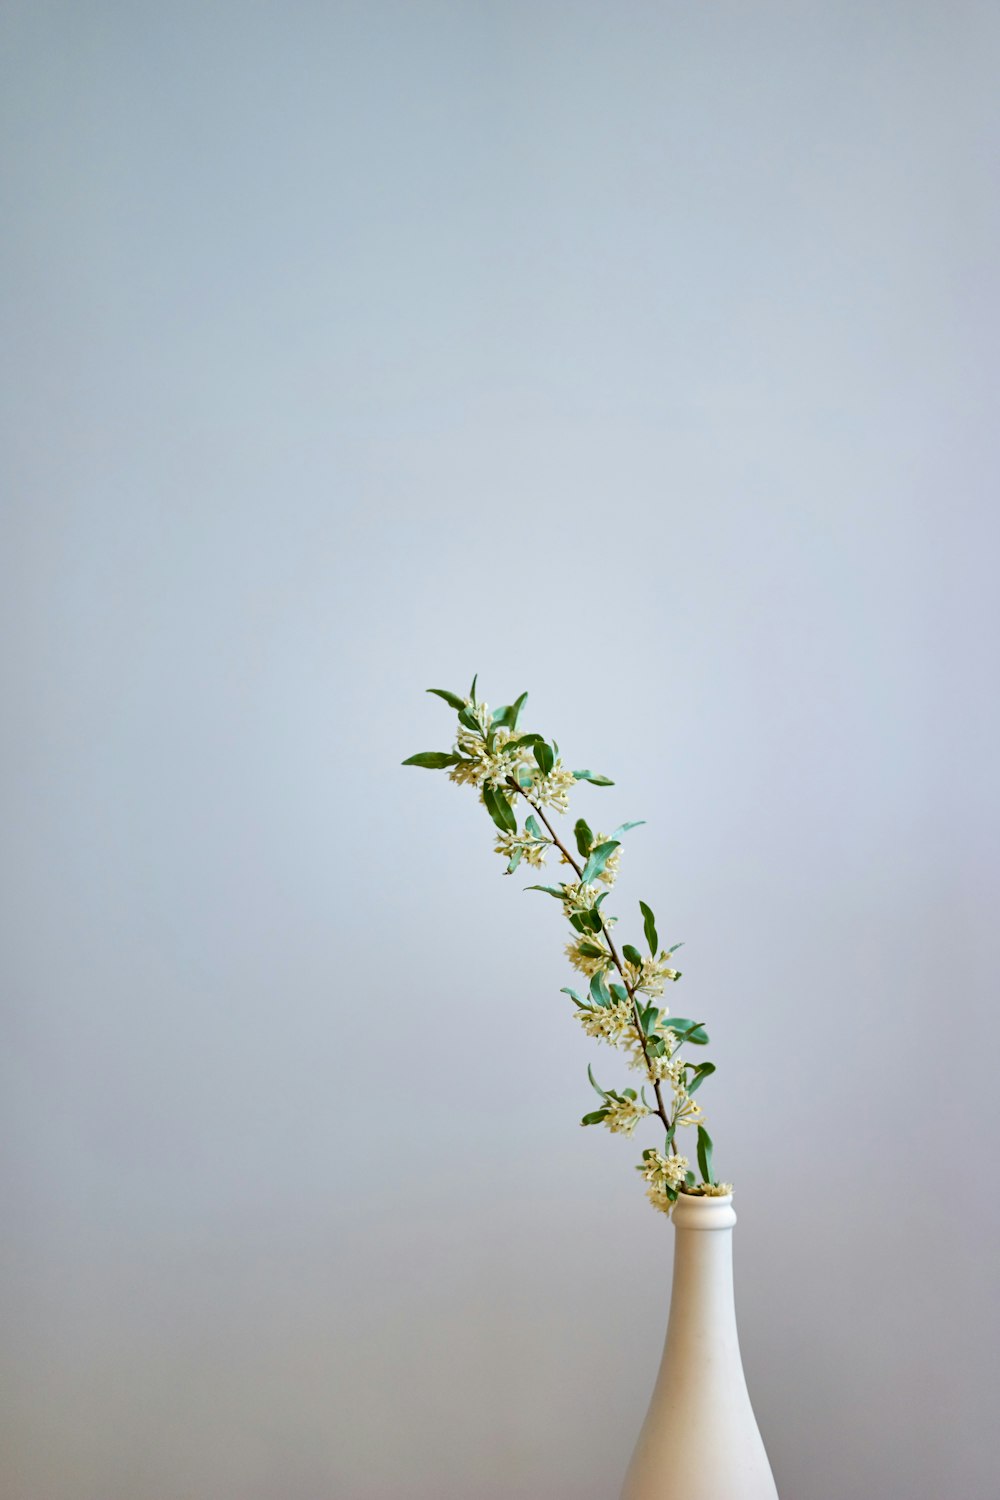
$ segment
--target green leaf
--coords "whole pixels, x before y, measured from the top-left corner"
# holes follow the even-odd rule
[[[604,869],[610,856],[619,845],[617,840],[607,840],[593,849],[588,857],[581,873],[580,879],[582,884],[591,883]]]
[[[712,1170],[712,1160],[713,1142],[703,1125],[698,1125],[697,1130],[697,1158],[703,1181],[707,1183],[713,1183]]]
[[[593,975],[590,981],[589,992],[591,997],[595,1004],[603,1009],[611,1005],[611,995],[606,984],[603,973],[599,972]]]
[[[586,1126],[592,1125],[603,1122],[606,1118],[609,1112],[607,1109],[600,1109],[587,1114],[581,1120],[581,1125]]]
[[[517,819],[514,810],[502,793],[497,790],[496,797],[498,809],[507,829],[511,833],[517,834]]]
[[[522,848],[518,847],[514,851],[509,860],[506,869],[506,874],[512,874],[520,862],[523,856],[523,852]]]
[[[703,1023],[694,1022],[685,1018],[668,1016],[667,1025],[677,1033],[679,1042],[690,1042],[695,1045],[704,1045],[708,1043],[709,1037]]]
[[[562,987],[560,990],[561,993],[566,993],[574,1002],[579,1008],[584,1009],[588,1008],[584,1004],[575,990],[569,987]]]
[[[587,781],[596,786],[611,786],[615,784],[612,780],[586,769],[582,770],[573,770],[574,779]]]
[[[482,733],[481,728],[477,719],[473,713],[472,708],[463,706],[458,715],[459,721],[461,724],[472,732],[481,737]]]
[[[592,1067],[588,1064],[588,1078],[592,1086],[599,1095],[604,1099],[606,1092],[597,1083],[592,1071]]]
[[[536,839],[543,839],[544,836],[538,823],[532,814],[526,818],[525,826],[528,833]]]
[[[578,933],[582,934],[590,929],[585,924],[580,913],[572,913],[569,917],[570,924]]]
[[[534,732],[530,732],[517,738],[516,740],[511,742],[511,747],[526,748],[544,742],[544,736]]]
[[[629,998],[628,993],[625,987],[619,983],[615,982],[611,984],[611,991],[615,998],[619,1003],[623,1003],[627,1002]]]
[[[620,840],[622,835],[637,826],[643,826],[646,820],[637,820],[619,825],[608,837],[613,840]]]
[[[578,945],[580,953],[588,957],[599,957],[607,959],[609,956],[604,948],[597,944],[584,940]]]
[[[653,912],[645,902],[639,901],[640,909],[644,919],[644,932],[651,956],[655,957],[658,945],[658,940]]]
[[[425,691],[438,696],[448,703],[451,707],[457,710],[463,709],[465,705],[464,700],[455,694],[447,690],[433,688]]]
[[[655,1032],[658,1022],[660,1014],[659,1008],[651,1004],[646,1007],[641,1013],[641,1017],[643,1029],[646,1034],[651,1034]]]
[[[483,787],[483,797],[484,803],[494,823],[501,831],[517,833],[517,823],[515,814],[503,794],[493,787]]]
[[[521,788],[529,792],[533,785],[533,779],[529,772],[520,767],[516,774],[517,781]]]
[[[697,1066],[686,1086],[687,1093],[692,1096],[704,1080],[716,1071],[716,1065],[710,1062],[705,1062]]]
[[[469,696],[473,704],[477,703],[476,696],[476,687],[478,678],[478,674],[474,675],[474,676],[470,690]]]
[[[622,951],[625,958],[630,964],[640,967],[642,963],[642,955],[632,944],[625,944]]]
[[[524,702],[527,698],[527,693],[523,693],[512,705],[506,705],[495,710],[492,715],[492,721],[495,727],[503,727],[513,732],[516,731],[517,720]]]
[[[403,765],[411,765],[431,769],[440,769],[457,764],[463,758],[455,754],[447,752],[421,752],[404,760]]]
[[[672,1123],[665,1133],[665,1154],[669,1154],[676,1132],[676,1126]]]
[[[563,891],[561,887],[557,887],[546,885],[537,884],[522,888],[525,890],[536,890],[545,892],[560,900],[563,900]]]
[[[685,1181],[688,1186],[695,1186],[697,1179],[695,1173],[689,1169],[685,1175]]]
[[[580,817],[574,826],[574,833],[578,851],[581,857],[586,860],[593,844],[593,833],[584,819]]]
[[[551,747],[542,739],[533,746],[534,757],[543,775],[548,775],[553,769],[555,757]]]

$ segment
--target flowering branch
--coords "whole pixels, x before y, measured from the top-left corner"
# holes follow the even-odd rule
[[[648,1044],[635,995],[608,928],[602,916],[600,926],[613,960],[622,978],[633,1008],[636,1031],[642,1046],[648,1069],[650,1062]],[[540,817],[554,844],[559,850],[565,862],[571,866],[582,884],[582,868],[562,843],[541,807],[532,801],[526,792],[510,777],[508,782],[529,804]],[[656,1113],[660,1116],[667,1132],[671,1133],[671,1122],[663,1102],[660,1080],[651,1074],[651,1080],[657,1103]]]
[[[654,914],[646,902],[639,902],[649,957],[627,942],[619,951],[610,930],[616,919],[600,909],[618,875],[622,836],[638,823],[624,823],[608,837],[593,833],[582,817],[574,826],[579,861],[559,836],[548,813],[567,813],[570,791],[582,780],[603,788],[614,784],[606,777],[584,770],[569,771],[560,759],[557,745],[538,733],[518,733],[518,720],[528,694],[492,712],[476,697],[476,678],[466,698],[441,689],[428,689],[457,712],[458,728],[453,750],[421,752],[403,764],[447,770],[450,780],[473,786],[496,829],[496,851],[506,859],[506,873],[513,873],[520,863],[537,868],[544,865],[547,850],[553,846],[577,877],[574,883],[528,886],[557,898],[575,934],[567,950],[572,965],[590,979],[587,999],[565,987],[576,1008],[577,1017],[587,1034],[629,1053],[629,1066],[640,1068],[653,1090],[655,1105],[632,1089],[602,1089],[588,1068],[588,1076],[602,1103],[582,1118],[582,1125],[603,1124],[614,1133],[629,1135],[644,1117],[657,1116],[665,1130],[664,1152],[644,1149],[640,1166],[651,1204],[668,1214],[680,1192],[715,1195],[731,1189],[713,1179],[712,1142],[693,1094],[716,1069],[710,1061],[697,1064],[679,1055],[685,1043],[701,1047],[710,1040],[702,1023],[671,1016],[658,1002],[667,981],[676,982],[682,975],[670,965],[678,944],[660,951]],[[696,1125],[700,1183],[675,1144],[677,1129]],[[521,830],[514,808],[520,796],[532,808]],[[671,1084],[672,1109],[664,1103],[663,1082]],[[613,966],[621,980],[608,984],[607,974]]]

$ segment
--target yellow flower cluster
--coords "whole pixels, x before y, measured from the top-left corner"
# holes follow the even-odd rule
[[[572,966],[587,977],[592,977],[595,973],[606,971],[612,961],[610,953],[598,936],[588,934],[577,938],[566,945],[566,954]]]
[[[669,955],[662,951],[658,959],[650,957],[643,959],[641,964],[625,963],[626,980],[633,991],[654,999],[663,996],[666,981],[674,981],[680,977],[679,972],[668,965],[666,961]]]
[[[650,1150],[644,1153],[644,1159],[640,1169],[645,1181],[652,1185],[662,1187],[678,1187],[684,1180],[689,1164],[685,1157],[678,1155],[664,1156],[656,1150]]]
[[[549,844],[547,840],[533,838],[530,834],[522,833],[498,833],[494,848],[496,852],[509,860],[518,850],[527,865],[537,868],[544,866],[546,853]]]
[[[527,751],[512,743],[517,737],[511,730],[501,727],[494,734],[492,750],[488,746],[485,734],[491,722],[487,705],[481,704],[474,709],[478,722],[486,726],[481,734],[463,727],[459,729],[456,742],[459,751],[468,758],[449,768],[449,778],[456,782],[473,785],[481,789],[485,786],[501,788],[511,800],[515,793],[507,785],[507,779],[529,765]]]
[[[569,806],[569,793],[577,784],[572,771],[563,766],[561,759],[557,759],[546,777],[532,768],[533,784],[528,794],[532,802],[541,806],[547,806],[559,813],[565,813]]]
[[[666,1049],[664,1055],[648,1057],[641,1040],[636,1033],[629,1060],[629,1066],[646,1073],[652,1081],[670,1080],[672,1086],[683,1064],[671,1058],[677,1043],[676,1033],[669,1027],[661,1028],[659,1019],[656,1028],[656,1034],[663,1039]],[[661,1018],[668,1013],[664,1010],[657,1014]]]
[[[674,1206],[674,1201],[669,1198],[663,1189],[651,1186],[646,1191],[647,1198],[654,1208],[668,1216],[669,1216]]]
[[[700,1105],[696,1102],[682,1089],[675,1089],[673,1095],[673,1123],[677,1126],[688,1126],[703,1123],[703,1112]]]
[[[607,1113],[603,1122],[611,1132],[631,1136],[638,1121],[650,1113],[647,1107],[639,1101],[622,1095],[608,1094],[605,1098],[604,1107]]]
[[[575,883],[563,883],[562,889],[563,893],[562,897],[565,916],[569,918],[579,913],[593,909],[600,893],[595,885]]]
[[[617,1045],[625,1034],[634,1030],[633,1008],[629,1001],[621,1001],[605,1007],[596,1006],[592,1009],[577,1009],[576,1015],[586,1033],[591,1037]]]
[[[646,1150],[639,1168],[647,1185],[647,1198],[656,1209],[668,1215],[673,1205],[668,1193],[668,1189],[676,1191],[684,1183],[689,1164],[687,1158],[679,1155],[665,1156],[654,1150]]]

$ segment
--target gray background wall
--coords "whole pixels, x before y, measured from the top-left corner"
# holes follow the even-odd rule
[[[618,784],[576,799],[604,827],[638,816],[618,892],[623,931],[642,895],[687,949],[676,1005],[709,1020],[719,1072],[703,1094],[723,1173],[737,1182],[737,1288],[746,1371],[784,1498],[982,1500],[995,1494],[995,1117],[997,114],[1000,21],[989,3],[379,4],[7,4],[1,87],[6,163],[3,566],[4,970],[3,1494],[11,1500],[604,1500],[616,1490],[649,1394],[665,1321],[672,1231],[646,1208],[627,1142],[579,1129],[593,1049],[570,1021],[556,909],[504,879],[473,796],[400,760],[447,741],[448,710],[421,690],[480,681],[492,702],[530,688],[528,721]]]

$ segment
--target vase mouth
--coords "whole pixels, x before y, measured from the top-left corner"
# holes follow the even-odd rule
[[[730,1229],[736,1222],[736,1215],[732,1205],[732,1194],[707,1196],[688,1194],[681,1192],[678,1197],[671,1216],[677,1229]]]

